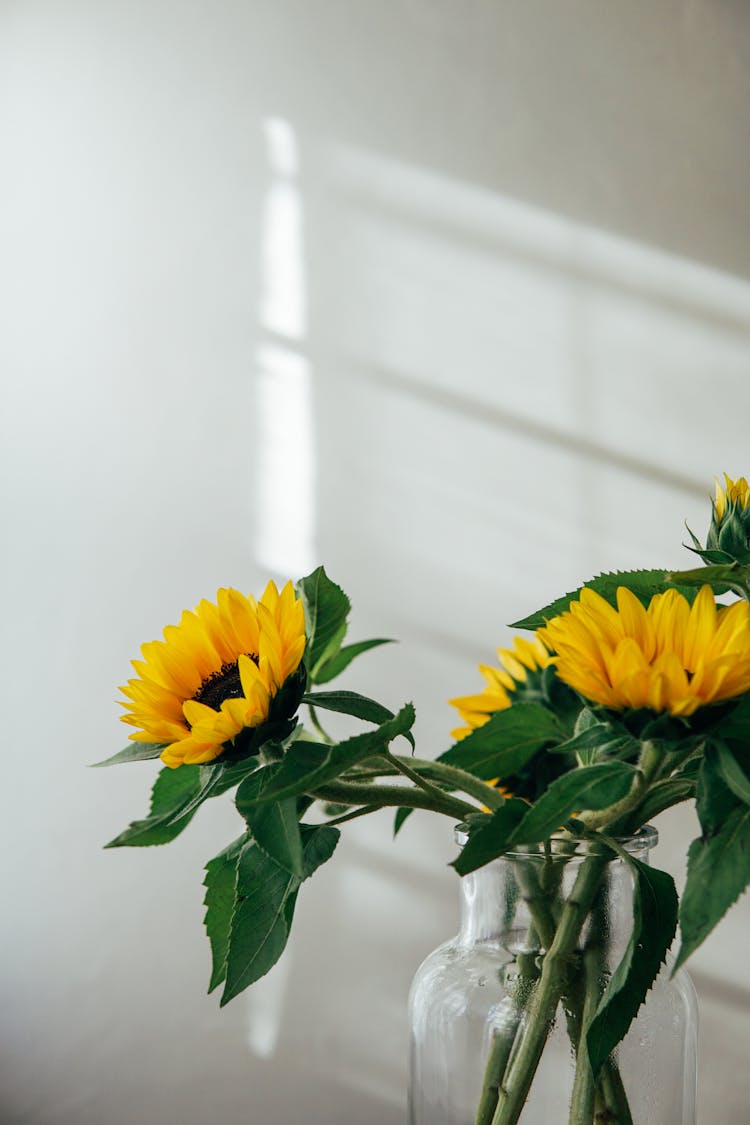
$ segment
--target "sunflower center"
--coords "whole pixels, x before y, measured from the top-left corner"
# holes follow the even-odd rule
[[[204,680],[193,697],[194,700],[217,711],[221,709],[221,705],[226,699],[243,697],[243,693],[237,661],[225,663],[218,671],[213,673]],[[258,665],[258,657],[250,652],[248,656]]]

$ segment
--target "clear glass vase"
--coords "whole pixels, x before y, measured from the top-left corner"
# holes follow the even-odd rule
[[[621,1044],[603,1066],[596,1082],[586,1078],[587,1056],[578,1049],[585,1004],[598,997],[620,961],[631,934],[633,922],[633,881],[630,867],[621,859],[603,859],[584,843],[554,839],[547,852],[524,849],[495,861],[463,879],[461,929],[457,937],[436,949],[419,968],[410,993],[411,1055],[409,1125],[622,1125],[695,1125],[697,1009],[693,985],[684,971],[671,978],[668,966],[663,968]],[[545,1007],[549,1018],[539,1021],[540,982],[546,953],[561,922],[563,905],[586,877],[595,888],[584,922],[571,945],[557,996]],[[648,826],[620,846],[644,863],[659,836]],[[520,1073],[528,1089],[518,1091]]]

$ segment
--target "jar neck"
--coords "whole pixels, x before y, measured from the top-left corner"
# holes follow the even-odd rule
[[[550,929],[554,930],[554,915],[570,893],[581,865],[594,854],[586,842],[554,838],[548,851],[525,849],[507,855],[461,879],[461,925],[459,940],[462,945],[489,942],[545,950],[545,918],[553,918]],[[632,926],[633,877],[631,869],[620,856],[607,862],[595,908],[607,917],[607,930],[613,935],[629,933]],[[648,863],[650,851],[659,839],[656,830],[648,826],[632,837],[619,841],[624,850],[641,862]]]

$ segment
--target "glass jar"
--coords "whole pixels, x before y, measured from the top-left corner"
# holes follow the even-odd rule
[[[582,1066],[577,1066],[577,1047],[586,1000],[585,982],[593,972],[599,994],[622,958],[633,926],[633,877],[625,860],[596,856],[584,842],[558,839],[545,851],[526,848],[509,854],[462,879],[461,929],[457,937],[436,949],[419,967],[410,993],[411,1057],[409,1125],[608,1125],[695,1125],[697,1008],[693,985],[683,970],[671,979],[669,965],[663,968],[626,1035],[584,1097],[581,1093]],[[510,1088],[520,1065],[516,1060],[521,1050],[528,1057],[529,1018],[548,946],[553,941],[561,910],[584,864],[599,866],[591,908],[572,948],[558,1002],[554,999],[539,1042],[540,1056],[528,1091],[514,1107],[498,1107],[497,1087]],[[635,858],[645,863],[659,836],[650,825],[619,844]],[[578,1069],[575,1107],[570,1107]]]

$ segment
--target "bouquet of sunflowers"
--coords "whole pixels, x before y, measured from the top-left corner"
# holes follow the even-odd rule
[[[661,971],[679,926],[680,941],[675,970],[698,948],[750,881],[750,488],[745,478],[717,485],[706,546],[691,536],[704,565],[687,571],[647,570],[601,575],[514,625],[527,634],[499,653],[499,667],[480,667],[487,685],[481,693],[453,700],[463,720],[452,745],[435,761],[416,756],[412,732],[415,710],[408,702],[396,713],[365,695],[328,687],[359,655],[387,642],[381,638],[345,644],[350,601],[322,568],[280,590],[270,581],[259,600],[227,588],[164,630],[164,639],[145,644],[124,692],[125,722],[135,728],[127,747],[101,765],[161,758],[148,816],[131,824],[108,847],[165,844],[179,835],[203,803],[233,789],[240,827],[238,837],[206,864],[205,923],[213,957],[209,991],[221,986],[222,1006],[267,972],[285,950],[299,890],[333,854],[344,823],[388,806],[396,811],[396,831],[415,808],[441,814],[461,829],[462,847],[452,866],[465,877],[504,856],[530,854],[542,862],[536,886],[518,885],[530,903],[540,951],[513,995],[515,1018],[492,1030],[484,1046],[483,1082],[476,1092],[476,1125],[514,1125],[522,1116],[558,1008],[565,1010],[576,1074],[567,1112],[571,1123],[625,1125],[635,1121],[615,1052]],[[659,813],[684,801],[694,801],[701,831],[689,847],[687,881],[680,903],[671,876],[646,865],[623,845]],[[597,902],[612,862],[625,864],[633,886],[632,929],[616,971],[586,976],[586,954],[597,931]],[[554,853],[584,844],[587,852],[570,890],[554,877]],[[339,741],[330,737],[320,716],[339,712],[363,722],[361,732]]]

